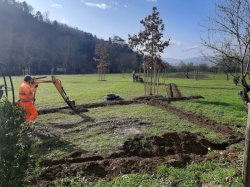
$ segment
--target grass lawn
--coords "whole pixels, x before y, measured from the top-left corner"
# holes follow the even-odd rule
[[[165,111],[148,105],[136,104],[130,105],[118,105],[112,106],[91,108],[84,115],[94,120],[94,126],[92,121],[84,120],[79,116],[60,113],[55,113],[39,115],[37,119],[39,129],[48,129],[60,126],[65,132],[61,137],[42,140],[36,137],[34,147],[34,154],[38,159],[47,158],[55,158],[66,154],[75,149],[91,151],[96,151],[100,154],[115,150],[125,141],[134,136],[134,133],[128,133],[123,130],[118,129],[114,130],[109,129],[101,124],[113,124],[118,122],[126,124],[139,122],[145,124],[147,124],[137,129],[142,135],[155,135],[159,136],[166,132],[173,132],[188,131],[199,135],[215,143],[220,143],[227,140],[221,138],[220,134],[204,128],[199,127]],[[178,87],[183,96],[201,95],[205,99],[199,99],[171,102],[173,106],[205,116],[217,122],[226,124],[230,127],[239,132],[244,133],[247,119],[247,115],[241,99],[237,94],[242,87],[240,85],[235,86],[232,79],[227,81],[225,76],[210,74],[207,78],[202,80],[172,78],[160,79],[159,95],[166,96],[166,84],[175,83]],[[199,185],[195,182],[198,175],[202,184],[209,186],[228,186],[224,178],[229,176],[241,169],[242,159],[240,163],[232,163],[228,160],[219,159],[214,162],[206,162],[201,165],[191,164],[185,168],[174,168],[163,166],[158,169],[156,175],[147,175],[131,174],[126,177],[120,176],[111,181],[100,180],[95,183],[88,182],[79,176],[72,179],[63,179],[66,181],[73,181],[71,186],[163,186],[194,186]],[[144,84],[132,81],[131,74],[106,74],[106,81],[98,81],[98,75],[91,75],[58,75],[57,78],[61,80],[64,89],[71,100],[75,100],[76,105],[80,105],[103,102],[105,96],[112,93],[120,95],[125,100],[130,100],[136,97],[144,95]],[[35,104],[38,110],[42,109],[63,107],[67,105],[62,98],[52,83],[43,83],[39,85],[36,94],[36,100]],[[18,89],[22,81],[23,76],[13,77],[16,99],[18,94]],[[237,174],[233,186],[242,186],[241,176]],[[244,141],[231,146],[239,148],[243,150],[244,146]],[[57,140],[59,146],[46,149],[49,145]],[[63,186],[63,180],[55,182],[59,186]],[[85,129],[84,133],[74,133],[82,130]],[[209,154],[216,154],[216,151]],[[61,142],[71,142],[67,144]],[[46,79],[50,79],[49,75]]]

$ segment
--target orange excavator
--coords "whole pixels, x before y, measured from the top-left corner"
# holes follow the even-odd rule
[[[8,98],[14,104],[16,104],[14,90],[13,81],[12,83],[12,78],[5,64],[1,63],[0,64],[0,78],[1,76],[0,83],[0,100],[4,97]],[[47,76],[41,77],[33,77],[32,80],[32,84],[49,83],[53,83],[60,94],[64,100],[73,111],[75,108],[75,101],[69,99],[69,98],[64,90],[64,89],[60,80],[58,79],[53,75],[50,77],[53,79],[49,80],[43,80],[43,78],[47,78]]]
[[[50,77],[53,79],[49,80],[42,80],[43,78],[47,78],[47,76],[43,77],[33,77],[31,83],[32,84],[49,83],[53,83],[60,94],[64,100],[73,111],[75,107],[75,102],[74,100],[70,100],[65,91],[64,90],[64,89],[60,80],[58,79],[53,75]]]

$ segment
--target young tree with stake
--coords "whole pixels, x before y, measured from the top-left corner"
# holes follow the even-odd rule
[[[149,90],[149,94],[153,96],[153,90],[154,94],[158,93],[159,73],[162,67],[164,66],[161,60],[161,54],[165,48],[169,45],[170,40],[166,41],[162,40],[163,36],[164,26],[162,19],[159,17],[159,13],[156,7],[153,7],[151,14],[139,22],[144,26],[145,30],[139,32],[138,35],[128,35],[129,39],[129,43],[130,47],[137,50],[143,57],[144,80],[145,78],[144,85],[144,90],[146,95],[148,90],[147,88],[148,84],[150,86]],[[152,85],[154,86],[154,90],[153,89]]]

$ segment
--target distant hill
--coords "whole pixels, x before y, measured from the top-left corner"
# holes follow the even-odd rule
[[[95,51],[96,45],[103,41],[105,48],[108,52],[109,56],[108,64],[109,62],[108,73],[118,73],[135,70],[139,70],[140,64],[140,57],[137,52],[134,52],[120,37],[116,36],[106,41],[99,39],[91,33],[85,32],[69,26],[65,24],[60,23],[55,20],[51,21],[39,11],[33,14],[32,8],[24,1],[23,3],[13,0],[0,0],[0,62],[4,62],[9,70],[11,75],[21,75],[25,69],[30,71],[32,75],[50,74],[51,72],[55,74],[79,74],[96,73],[98,70],[97,66],[98,62],[93,59],[99,58]]]
[[[177,66],[181,63],[179,62],[190,63],[190,62],[193,63],[195,65],[201,64],[205,64],[204,63],[210,66],[212,65],[212,62],[209,61],[204,59],[201,55],[200,57],[196,57],[185,59],[180,59],[168,58],[162,57],[163,60],[167,62],[171,65],[173,66]]]

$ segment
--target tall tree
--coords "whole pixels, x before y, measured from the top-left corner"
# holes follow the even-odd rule
[[[41,12],[39,11],[37,11],[35,17],[38,21],[43,21],[43,16]]]
[[[30,13],[30,11],[29,7],[25,1],[23,2],[22,3],[23,7],[23,11],[28,14]]]
[[[75,48],[75,42],[72,37],[68,36],[64,36],[62,37],[61,37],[59,41],[61,44],[61,45],[60,49],[63,55],[62,54],[63,60],[63,70],[64,74],[67,74],[70,67],[68,66],[75,64],[71,62],[72,57],[73,53],[73,49]]]
[[[230,59],[229,63],[235,63],[240,69],[241,82],[247,92],[250,92],[250,86],[247,82],[246,78],[249,73],[250,59],[250,47],[249,49],[250,41],[250,0],[217,0],[215,4],[215,13],[212,17],[210,15],[203,26],[208,36],[202,38],[202,43],[205,48],[213,52],[209,54],[203,54],[209,58],[217,58],[224,59],[222,58]]]
[[[158,93],[158,88],[159,72],[161,68],[159,65],[161,57],[161,54],[165,48],[169,45],[169,40],[164,42],[163,37],[164,25],[162,20],[159,16],[159,12],[157,11],[157,7],[153,7],[152,12],[152,14],[148,16],[139,22],[144,26],[144,30],[139,32],[138,35],[128,35],[129,39],[129,44],[131,48],[137,49],[138,52],[144,56],[143,67],[144,71],[144,75],[150,76],[150,85],[149,94],[153,96],[153,88],[152,88],[154,85],[154,94]],[[148,82],[144,81],[145,89],[145,95],[147,91],[146,87],[148,84]]]

